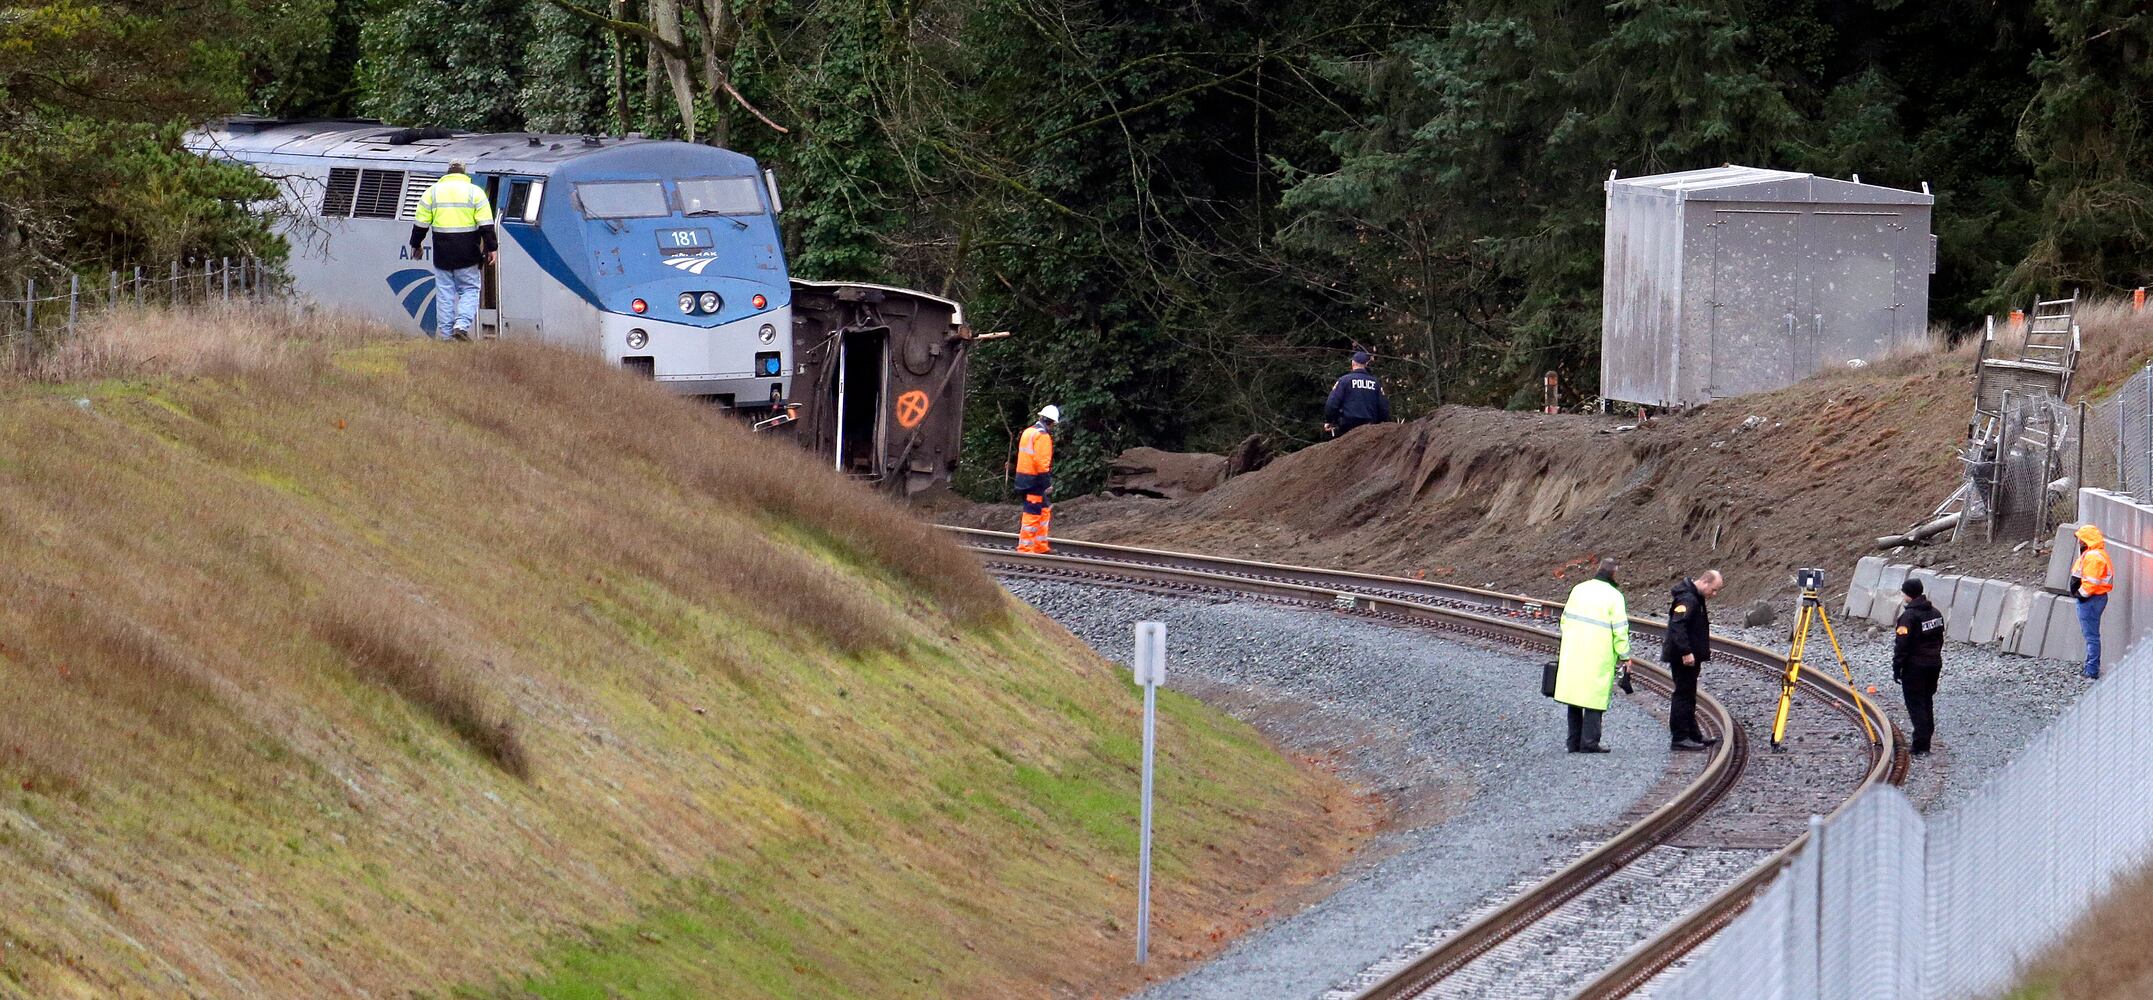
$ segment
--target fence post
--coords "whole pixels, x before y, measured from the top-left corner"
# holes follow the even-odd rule
[[[178,303],[181,277],[181,262],[175,258],[170,265],[170,274],[167,291],[168,296],[166,301],[168,305]]]
[[[231,298],[231,284],[230,257],[222,257],[220,261],[220,270],[222,278],[222,300],[228,305]]]
[[[108,271],[107,309],[116,309],[118,302],[118,280],[119,272],[115,269]]]
[[[71,337],[76,329],[78,315],[78,304],[80,292],[80,279],[79,274],[70,273],[70,282],[66,331]]]
[[[2079,491],[2087,486],[2084,479],[2085,455],[2088,439],[2086,433],[2087,429],[2088,403],[2082,398],[2078,406],[2078,432],[2076,466],[2073,478],[2073,487],[2069,492],[2072,513],[2071,520],[2078,521],[2078,501]]]
[[[143,305],[143,285],[144,281],[143,268],[138,265],[133,267],[133,296],[134,306],[138,309]]]
[[[26,278],[26,291],[24,305],[24,328],[23,333],[26,339],[34,333],[35,323],[36,285],[34,277]]]

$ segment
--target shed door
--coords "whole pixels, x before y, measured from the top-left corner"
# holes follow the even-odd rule
[[[1898,313],[1896,264],[1891,252],[1898,230],[1903,228],[1896,213],[1858,212],[1819,212],[1810,216],[1808,256],[1812,263],[1810,334],[1805,343],[1814,354],[1803,374],[1825,368],[1846,366],[1850,360],[1876,361],[1884,356],[1896,342]]]
[[[1710,362],[1706,385],[1707,395],[1717,398],[1783,387],[1800,378],[1794,333],[1800,287],[1799,244],[1801,216],[1791,211],[1721,210],[1712,224],[1713,239]]]

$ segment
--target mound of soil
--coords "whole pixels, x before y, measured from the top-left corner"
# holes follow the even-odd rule
[[[1064,536],[1438,578],[1518,592],[1559,596],[1606,554],[1624,561],[1623,579],[1633,594],[1707,567],[1720,567],[1730,580],[1722,605],[1790,595],[1795,567],[1821,564],[1841,587],[1856,558],[1872,552],[1872,539],[1919,521],[1955,488],[1961,468],[1955,454],[1972,406],[1970,366],[1964,358],[1929,355],[1857,372],[1831,372],[1786,390],[1717,403],[1635,426],[1616,418],[1447,407],[1415,422],[1365,427],[1339,440],[1307,448],[1188,500],[1060,504],[1055,529]],[[2032,578],[2042,565],[2031,553],[1966,544],[1927,551],[1929,560],[1968,572]],[[998,528],[1017,519],[990,508],[964,520]]]

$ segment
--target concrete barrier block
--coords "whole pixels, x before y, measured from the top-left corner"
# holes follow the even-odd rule
[[[1850,620],[1869,617],[1876,596],[1876,585],[1884,565],[1884,559],[1880,556],[1866,556],[1858,560],[1850,581],[1844,616]]]
[[[2040,593],[2039,588],[2014,584],[2009,586],[1996,627],[1998,639],[2007,651],[2015,647],[2030,618],[2032,605],[2035,595]]]
[[[2076,558],[2079,546],[2074,534],[2080,525],[2076,522],[2057,525],[2053,545],[2044,577],[2044,587],[2055,592],[2067,592],[2069,587],[2069,570]]]
[[[2006,650],[2019,655],[2034,657],[2040,656],[2057,596],[2035,588],[2020,588],[2027,592],[2030,598],[2025,620],[2023,626],[2012,639],[2007,642]]]
[[[2007,580],[1983,580],[1977,595],[1976,612],[1968,630],[1968,641],[1981,644],[1992,642],[2000,637],[2005,604],[2008,600],[2012,586]]]
[[[1960,579],[1953,593],[1953,601],[1947,617],[1947,637],[1953,641],[1968,642],[1971,636],[1983,589],[1981,580],[1969,577]]]
[[[2068,662],[2083,661],[2085,653],[2083,641],[2077,619],[2077,601],[2067,597],[2056,597],[2051,604],[2050,616],[2040,653],[2043,658],[2062,660]]]
[[[1959,590],[1967,584],[1967,578],[1954,574],[1943,574],[1937,578],[1934,589],[1929,596],[1932,604],[1945,614],[1947,622],[1951,619],[1953,603],[1956,599]]]
[[[1869,617],[1876,624],[1889,624],[1895,619],[1898,609],[1898,603],[1895,598],[1911,567],[1903,565],[1888,564],[1881,569],[1875,591],[1877,599],[1873,602]]]

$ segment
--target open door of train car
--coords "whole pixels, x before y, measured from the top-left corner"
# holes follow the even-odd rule
[[[914,495],[949,481],[959,461],[966,362],[973,336],[958,302],[920,292],[884,286],[794,279],[792,283],[794,328],[794,403],[799,404],[793,429],[801,444],[827,459],[836,470],[903,497]]]

